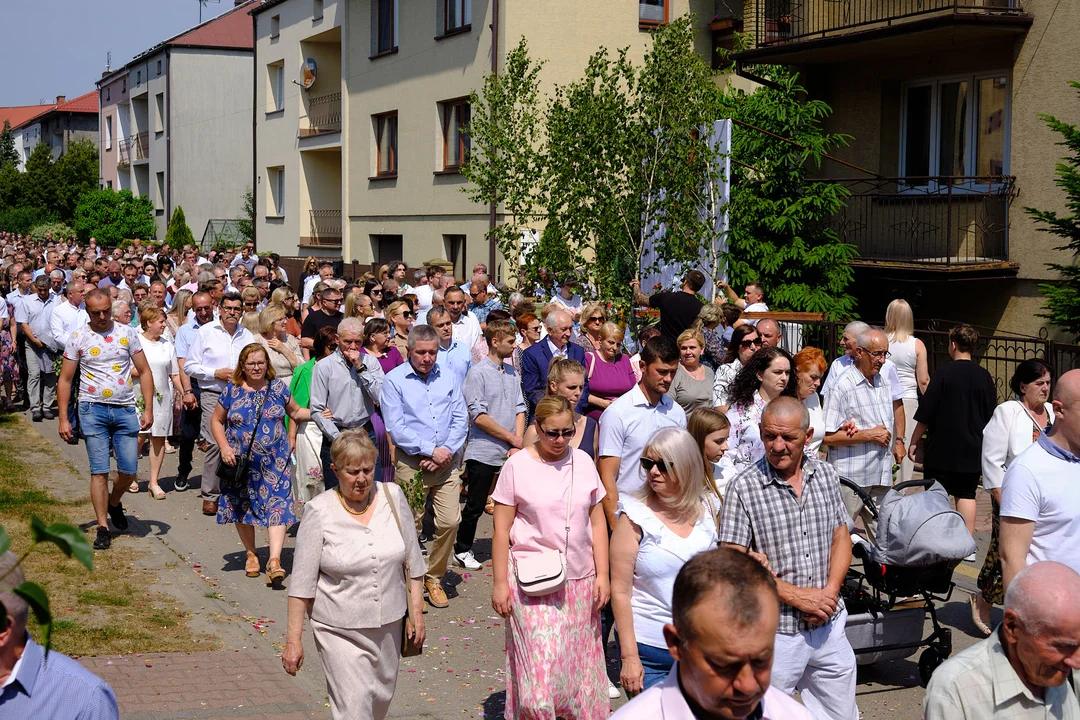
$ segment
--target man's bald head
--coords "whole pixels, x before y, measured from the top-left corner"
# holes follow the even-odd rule
[[[767,419],[795,421],[803,431],[808,430],[810,422],[810,416],[807,408],[804,403],[793,397],[787,396],[780,396],[769,402],[762,414],[763,424]]]
[[[1064,564],[1051,561],[1041,561],[1025,567],[1012,580],[1005,595],[1004,602],[1005,610],[1015,612],[1028,632],[1037,635],[1053,630],[1062,619],[1072,615],[1073,622],[1080,622],[1080,603],[1076,602],[1080,594],[1080,574]]]
[[[1080,397],[1080,369],[1074,369],[1063,374],[1058,380],[1054,391],[1053,400],[1058,401],[1065,405],[1075,403]]]
[[[758,333],[762,340],[762,347],[778,347],[780,340],[780,327],[777,321],[771,318],[767,318],[759,321],[756,326]]]

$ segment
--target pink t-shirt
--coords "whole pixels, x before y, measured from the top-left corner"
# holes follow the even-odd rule
[[[591,458],[581,450],[576,449],[565,459],[556,463],[541,462],[526,449],[514,454],[504,463],[492,498],[495,502],[516,507],[516,516],[510,531],[512,555],[520,555],[548,550],[565,551],[567,558],[567,579],[581,579],[595,575],[592,532],[589,516],[592,507],[600,502],[606,493]],[[567,547],[565,524],[567,500],[573,468],[573,498],[571,504],[569,542]]]

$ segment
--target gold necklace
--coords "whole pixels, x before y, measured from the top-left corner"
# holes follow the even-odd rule
[[[373,495],[369,493],[368,501],[362,510],[356,511],[349,507],[344,498],[339,487],[336,491],[340,502],[343,508],[350,514],[354,516],[360,516],[366,513],[373,501],[374,497]]]

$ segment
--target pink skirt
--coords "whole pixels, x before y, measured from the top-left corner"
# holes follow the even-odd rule
[[[510,578],[512,611],[506,629],[507,679],[505,717],[517,720],[554,720],[559,717],[569,720],[606,720],[610,714],[599,613],[593,607],[594,577],[568,581],[562,590],[543,597],[530,597],[522,594],[515,578]]]

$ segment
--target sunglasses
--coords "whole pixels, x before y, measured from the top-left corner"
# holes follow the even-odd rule
[[[375,295],[379,295],[383,294],[383,291],[379,289],[375,289],[371,290],[370,294]]]
[[[645,472],[649,472],[655,467],[659,472],[663,474],[668,472],[668,466],[665,460],[655,460],[645,457],[641,457],[639,460],[640,465]]]
[[[587,322],[603,322],[604,318],[601,316],[596,316],[592,317],[588,317]]]
[[[481,292],[471,292],[469,293],[470,297],[475,298],[482,294],[482,290]]]
[[[762,341],[759,337],[751,340],[744,340],[740,342],[741,347],[762,346]]]
[[[415,317],[414,313],[406,311],[401,315],[405,318],[415,318]]]
[[[552,430],[547,430],[540,426],[540,430],[551,440],[556,440],[560,438],[572,438],[576,433],[576,429]]]

